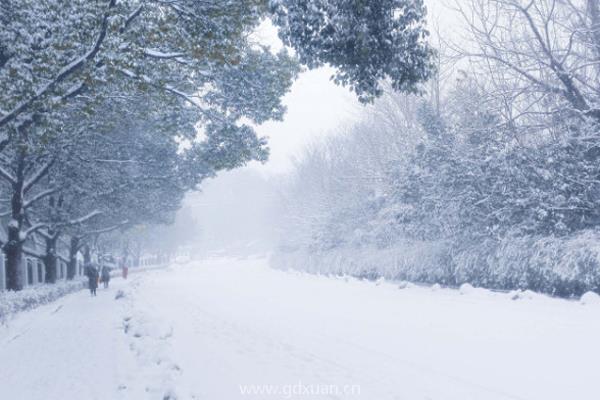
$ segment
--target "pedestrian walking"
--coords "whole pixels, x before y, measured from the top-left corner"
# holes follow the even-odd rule
[[[104,265],[101,270],[101,279],[103,283],[103,285],[105,289],[108,288],[110,279],[110,273],[111,269],[108,266]]]
[[[90,292],[92,296],[96,296],[96,290],[98,286],[99,274],[97,269],[94,265],[90,264],[86,269],[86,274],[88,278],[88,285]]]

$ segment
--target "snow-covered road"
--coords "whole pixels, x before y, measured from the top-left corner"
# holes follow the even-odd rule
[[[114,280],[112,288],[93,298],[83,291],[14,318],[7,327],[0,327],[0,399],[208,399],[212,400],[308,398],[385,400],[390,399],[458,399],[463,400],[528,399],[597,399],[600,376],[600,306],[540,297],[511,300],[510,296],[475,290],[462,294],[454,290],[419,288],[398,289],[397,285],[269,270],[266,260],[213,259],[198,263],[138,275],[128,282]],[[124,289],[126,297],[115,301],[115,292]]]

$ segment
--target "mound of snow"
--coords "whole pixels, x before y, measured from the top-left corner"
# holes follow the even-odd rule
[[[407,281],[400,281],[398,285],[398,289],[406,289],[414,287],[415,286],[411,283]]]
[[[587,305],[594,304],[600,305],[600,296],[596,293],[589,291],[582,295],[580,300],[581,304]]]
[[[508,293],[509,298],[512,300],[519,300],[522,292],[521,290],[513,290]]]
[[[467,283],[464,283],[460,286],[459,291],[461,295],[463,295],[472,293],[476,290],[475,289],[471,284]]]
[[[441,285],[437,283],[433,285],[432,284],[431,289],[433,291],[437,291],[441,289]]]
[[[517,290],[509,292],[509,297],[513,300],[532,300],[535,298],[540,297],[540,294],[537,293],[530,290],[526,290],[524,291],[520,290]]]

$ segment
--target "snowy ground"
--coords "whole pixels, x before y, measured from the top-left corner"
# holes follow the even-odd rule
[[[84,291],[69,295],[54,303],[19,315],[0,329],[0,399],[208,399],[212,400],[309,398],[386,400],[391,399],[544,399],[596,399],[600,377],[600,306],[534,296],[514,300],[508,295],[472,290],[461,295],[460,291],[412,287],[398,290],[398,285],[332,278],[270,270],[265,260],[212,259],[205,262],[141,274],[126,282],[116,278],[110,290],[100,290],[96,299]],[[126,297],[114,300],[118,290],[124,291]]]

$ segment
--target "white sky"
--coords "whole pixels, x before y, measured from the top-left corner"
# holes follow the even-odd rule
[[[257,128],[259,135],[269,137],[269,145],[271,152],[269,161],[264,165],[255,164],[252,166],[268,174],[286,173],[291,167],[293,158],[298,155],[306,145],[334,132],[337,127],[359,118],[362,106],[358,102],[353,94],[329,81],[332,72],[326,68],[303,73],[294,84],[291,91],[284,99],[284,104],[289,108],[283,121],[268,122]]]

